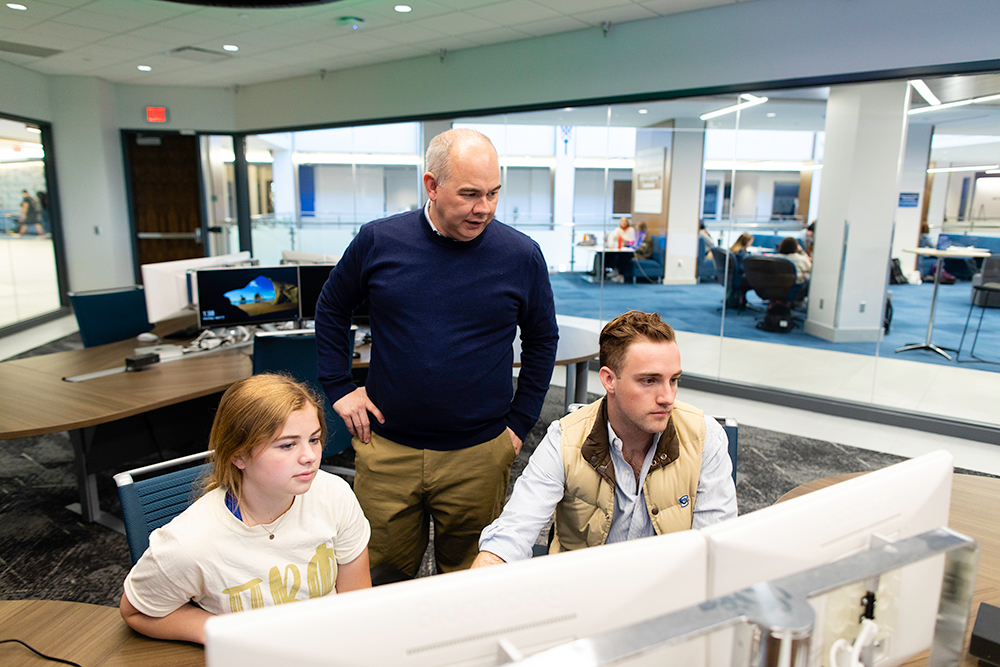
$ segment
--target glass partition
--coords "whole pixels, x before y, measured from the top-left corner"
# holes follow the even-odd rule
[[[52,233],[53,212],[50,202],[41,129],[39,125],[0,118],[0,213],[2,217],[3,233],[0,243],[0,329],[58,310],[62,305]]]
[[[905,80],[769,91],[603,106],[573,107],[436,121],[259,135],[247,143],[264,147],[270,159],[270,210],[262,202],[254,220],[254,246],[263,262],[277,262],[281,248],[339,256],[363,222],[423,204],[422,153],[431,136],[449,127],[471,127],[491,137],[500,157],[502,184],[496,218],[538,241],[549,265],[558,314],[593,328],[631,308],[656,311],[677,330],[686,373],[743,384],[996,425],[1000,420],[991,400],[1000,390],[1000,367],[969,356],[971,344],[978,331],[977,356],[1000,362],[1000,313],[971,304],[972,285],[983,259],[949,257],[941,267],[955,284],[933,284],[933,258],[917,254],[922,244],[984,247],[1000,255],[1000,102],[1000,76],[980,75],[925,81],[945,105],[928,102]],[[930,349],[902,349],[924,341],[964,351],[946,357]],[[904,281],[891,284],[890,260],[897,260]],[[643,235],[652,240],[638,259],[635,254]]]

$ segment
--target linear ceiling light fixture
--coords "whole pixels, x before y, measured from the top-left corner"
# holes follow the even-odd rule
[[[909,115],[924,113],[926,112],[968,105],[1000,100],[1000,93],[991,95],[945,103],[912,109],[908,110]]]
[[[909,83],[920,95],[927,103],[933,106],[937,106],[941,104],[941,101],[933,93],[922,79],[908,81]]]
[[[991,165],[980,165],[968,166],[950,167],[934,168],[926,169],[927,173],[943,173],[954,172],[977,171],[986,171],[1000,169],[1000,165],[993,164]]]
[[[768,97],[760,97],[750,94],[743,94],[740,96],[743,101],[731,106],[707,113],[700,116],[700,120],[706,120],[747,108],[768,102]]]

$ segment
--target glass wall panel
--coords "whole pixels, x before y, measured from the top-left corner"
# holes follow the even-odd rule
[[[52,234],[52,212],[49,202],[49,187],[46,177],[44,151],[40,126],[0,118],[0,213],[2,217],[3,233],[0,243],[0,329],[56,310],[61,307],[60,287],[56,269],[56,257]]]

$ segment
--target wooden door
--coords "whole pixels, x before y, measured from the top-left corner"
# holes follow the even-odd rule
[[[201,257],[205,255],[202,239],[202,207],[199,174],[199,157],[197,137],[193,135],[125,133],[125,143],[136,244],[140,264]]]

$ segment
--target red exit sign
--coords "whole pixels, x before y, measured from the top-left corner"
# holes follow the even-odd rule
[[[165,123],[167,119],[167,109],[164,107],[146,107],[146,118],[148,123]]]

